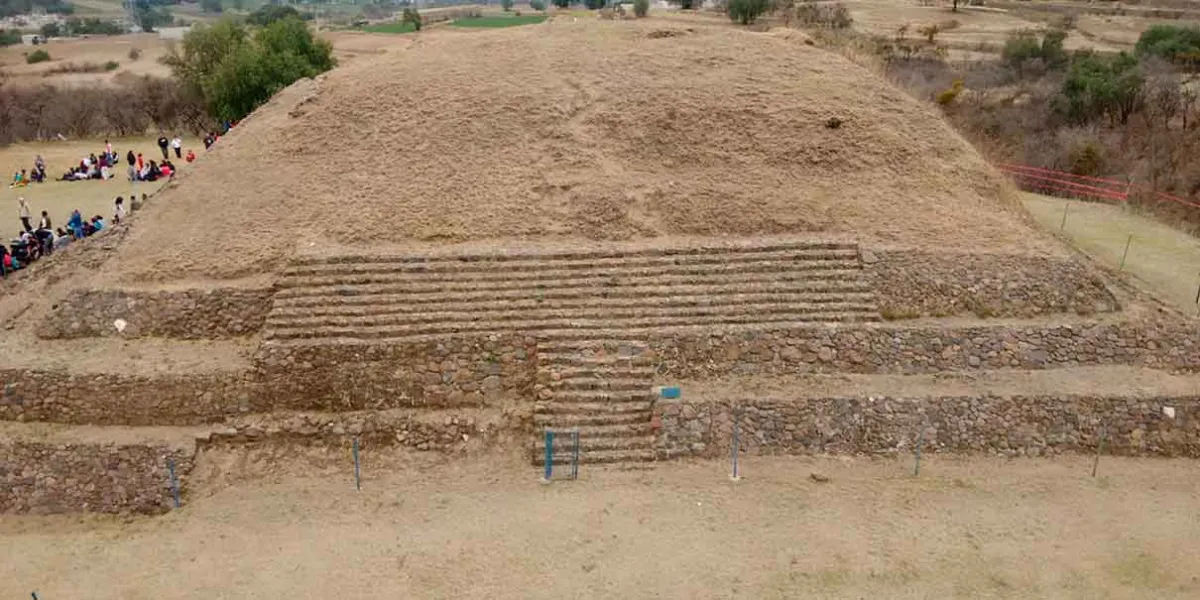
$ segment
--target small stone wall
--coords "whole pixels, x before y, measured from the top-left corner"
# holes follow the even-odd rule
[[[339,344],[304,346],[264,344],[255,360],[257,380],[266,405],[287,406],[296,410],[350,410],[431,407],[488,406],[531,397],[536,368],[536,339],[515,334],[442,339],[393,345]]]
[[[1140,365],[1167,370],[1200,370],[1200,329],[1183,320],[1158,323],[1130,323],[1051,325],[1033,327],[991,326],[969,327],[897,327],[891,326],[819,327],[688,335],[653,335],[648,342],[659,363],[659,380],[696,379],[734,374],[779,373],[928,373],[951,370],[1012,368],[1039,369],[1066,366],[1116,364]]]
[[[217,339],[251,335],[261,330],[272,303],[272,291],[268,289],[234,289],[227,289],[145,292],[114,290],[84,290],[73,293],[64,300],[38,325],[37,335],[45,339],[93,337],[161,337],[183,339]],[[124,329],[119,331],[113,323],[119,319],[125,322]]]
[[[933,253],[914,251],[863,251],[863,257],[868,278],[873,284],[881,314],[888,320],[970,314],[981,317],[1006,317],[1068,312],[1087,314],[1120,310],[1119,303],[1108,290],[1102,280],[1077,261],[1042,257],[995,254],[958,253]]]
[[[739,447],[751,453],[889,453],[913,450],[923,429],[924,449],[936,451],[983,452],[1022,455],[1095,450],[1103,429],[1106,452],[1117,454],[1200,457],[1200,396],[1181,398],[1104,398],[1068,396],[899,398],[753,399],[735,403],[659,403],[656,409],[662,424],[657,446],[661,456],[719,456],[731,451],[733,411],[739,414]]]
[[[358,438],[361,443],[374,446],[401,446],[423,451],[456,452],[489,445],[504,435],[521,429],[522,415],[495,410],[443,411],[409,411],[379,411],[347,413],[301,413],[249,415],[233,419],[216,429],[202,443],[202,447],[268,442],[294,442],[306,444],[350,444],[353,438]]]
[[[167,464],[167,458],[174,459],[181,489],[193,465],[192,454],[165,446],[80,444],[42,444],[16,441],[11,443],[0,443],[0,513],[26,513],[41,514],[87,512],[118,513],[160,513],[169,510],[173,503]]]
[[[256,387],[246,374],[233,372],[225,374],[141,376],[113,374],[73,374],[61,371],[44,371],[7,369],[0,372],[0,420],[19,421],[37,421],[105,425],[187,425],[218,421],[228,416],[262,409]]]

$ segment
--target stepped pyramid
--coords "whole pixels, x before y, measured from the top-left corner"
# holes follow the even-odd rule
[[[749,246],[640,249],[510,255],[406,256],[349,256],[299,259],[284,272],[267,321],[267,339],[283,342],[319,343],[323,340],[395,341],[422,336],[524,332],[640,330],[677,326],[748,324],[847,323],[880,320],[874,297],[863,277],[857,244],[832,242],[791,242]]]

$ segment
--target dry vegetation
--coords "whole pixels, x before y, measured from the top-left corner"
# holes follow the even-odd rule
[[[838,56],[801,43],[803,36],[754,34],[722,27],[675,27],[671,36],[658,36],[663,26],[650,19],[617,23],[556,20],[541,25],[486,32],[426,31],[410,49],[361,60],[286,91],[239,126],[195,173],[167,192],[130,236],[117,268],[132,279],[244,275],[278,265],[299,246],[455,241],[489,238],[630,238],[681,235],[745,235],[806,232],[851,233],[880,243],[1043,250],[1001,179],[929,109]],[[238,203],[213,214],[212,191],[237,182]]]

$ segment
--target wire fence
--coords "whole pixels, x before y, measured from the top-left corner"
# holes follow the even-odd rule
[[[1132,181],[1085,176],[1025,165],[1002,164],[997,167],[1010,176],[1020,189],[1030,193],[1025,195],[1024,205],[1042,225],[1067,237],[1081,250],[1102,264],[1137,277],[1159,296],[1187,314],[1200,315],[1200,240],[1179,228],[1166,224],[1164,215],[1180,212],[1200,213],[1200,202],[1149,189]]]

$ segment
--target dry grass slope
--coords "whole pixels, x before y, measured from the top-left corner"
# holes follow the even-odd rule
[[[657,22],[586,22],[561,18],[536,26],[484,32],[430,31],[407,47],[359,59],[312,82],[300,82],[248,119],[142,217],[113,267],[126,281],[239,276],[275,268],[298,249],[494,239],[626,239],[664,236],[847,233],[873,243],[1049,252],[1055,245],[1036,235],[1003,180],[931,110],[840,57],[800,43],[799,36]],[[835,130],[825,125],[834,116],[845,123]]]

